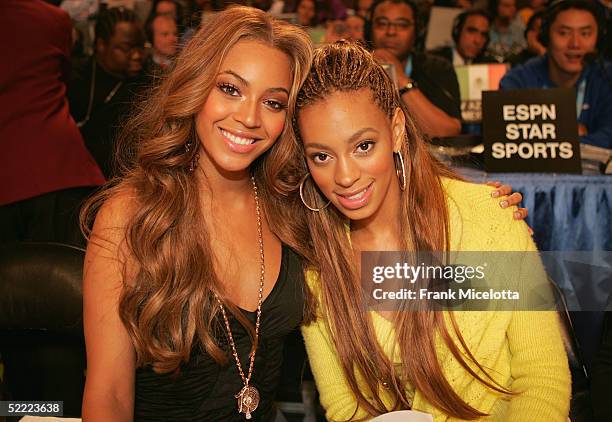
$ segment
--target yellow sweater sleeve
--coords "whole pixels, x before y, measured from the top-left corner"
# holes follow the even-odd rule
[[[357,401],[347,383],[327,326],[323,318],[319,317],[314,323],[302,326],[302,331],[310,364],[320,396],[320,401],[326,412],[326,418],[330,421],[349,421],[353,415],[358,418],[366,417],[366,413],[362,410],[356,413],[357,407]],[[347,333],[347,335],[358,335],[358,333]]]

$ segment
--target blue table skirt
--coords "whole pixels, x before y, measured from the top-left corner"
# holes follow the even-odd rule
[[[534,229],[534,237],[540,250],[553,251],[612,251],[612,175],[602,175],[590,176],[559,174],[489,173],[468,169],[460,169],[461,174],[474,181],[481,182],[489,180],[498,180],[504,183],[511,184],[514,190],[523,193],[523,205],[529,209],[528,224]]]

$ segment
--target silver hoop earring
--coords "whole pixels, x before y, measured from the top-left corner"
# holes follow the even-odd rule
[[[403,192],[406,188],[406,172],[403,158],[401,152],[397,151],[399,152],[394,152],[394,156],[397,154],[399,161],[401,169],[401,173],[400,175],[400,170],[397,165],[397,162],[396,165],[396,173],[400,182],[400,188]],[[395,162],[398,160],[394,160]]]
[[[301,180],[299,187],[299,191],[301,200],[305,207],[312,211],[317,212],[318,212],[326,208],[331,202],[332,201],[328,201],[325,205],[320,208],[311,207],[311,206],[307,204],[304,198],[304,194],[303,189],[304,189],[304,185],[306,181],[310,175],[310,173],[306,173],[304,177]]]

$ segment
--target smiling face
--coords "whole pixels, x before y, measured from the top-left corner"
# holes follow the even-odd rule
[[[549,63],[556,68],[555,70],[568,74],[578,74],[583,71],[585,55],[594,51],[597,43],[597,23],[594,16],[586,10],[570,9],[559,13],[550,28],[548,49],[549,57]]]
[[[270,148],[282,132],[284,128],[292,79],[289,59],[287,55],[275,48],[257,41],[249,40],[242,40],[232,47],[223,61],[213,87],[202,109],[196,116],[196,130],[204,151],[199,164],[206,170],[212,166],[219,172],[238,172],[247,170],[254,160]]]
[[[323,100],[301,109],[298,119],[300,135],[304,145],[306,159],[312,178],[321,191],[341,213],[358,224],[367,224],[378,218],[382,218],[399,210],[400,189],[394,163],[393,151],[399,151],[405,132],[403,112],[398,108],[392,120],[376,105],[369,89],[347,92],[335,92]]]

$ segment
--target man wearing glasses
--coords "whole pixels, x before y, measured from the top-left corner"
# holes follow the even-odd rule
[[[87,147],[107,178],[113,174],[114,139],[117,131],[129,110],[130,104],[137,93],[146,83],[143,76],[144,50],[144,34],[142,26],[134,12],[124,8],[112,8],[102,12],[98,18],[95,30],[95,53],[93,57],[74,65],[68,91],[70,111],[81,131]]]
[[[453,136],[459,134],[461,129],[460,116],[460,98],[458,82],[452,64],[442,58],[414,51],[415,40],[418,33],[416,24],[417,10],[412,0],[378,0],[372,5],[371,12],[372,19],[367,36],[373,48],[373,54],[380,63],[390,65],[394,68],[401,98],[410,111],[415,116],[425,133],[431,137]]]

